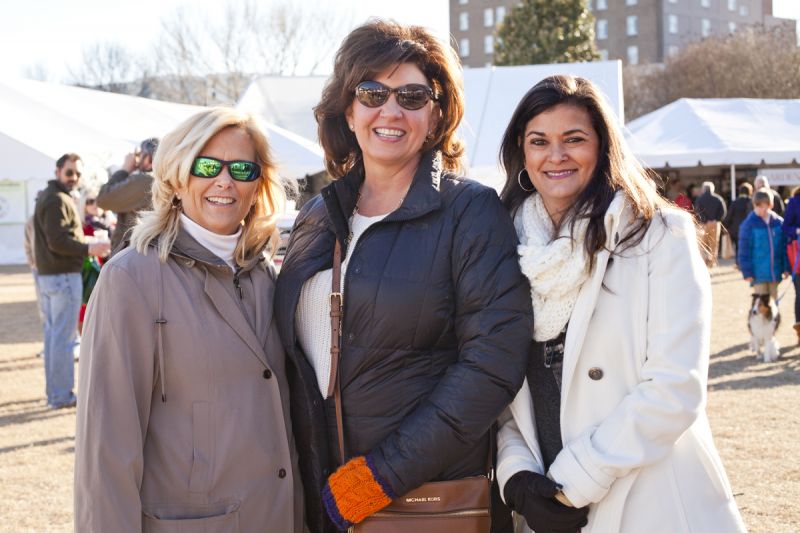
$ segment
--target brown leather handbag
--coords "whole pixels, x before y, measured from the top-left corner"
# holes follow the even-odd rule
[[[477,476],[458,480],[429,482],[394,500],[388,506],[350,528],[349,532],[366,533],[454,533],[488,533],[491,525],[490,506],[490,476]],[[342,462],[346,460],[344,441],[339,374],[340,341],[342,316],[341,271],[341,247],[337,238],[335,245],[332,278],[332,291],[330,296],[332,333],[331,342],[331,374],[327,396],[334,396],[339,451]],[[487,466],[491,465],[490,458]]]

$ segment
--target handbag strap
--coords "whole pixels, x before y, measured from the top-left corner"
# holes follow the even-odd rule
[[[335,242],[332,273],[332,288],[330,296],[331,340],[331,346],[330,350],[331,356],[330,374],[328,390],[328,398],[333,394],[334,400],[340,460],[344,465],[345,457],[341,396],[339,372],[339,362],[341,351],[340,347],[343,303],[341,288],[341,245],[337,237]]]

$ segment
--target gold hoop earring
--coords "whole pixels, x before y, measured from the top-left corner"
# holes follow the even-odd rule
[[[533,185],[529,175],[526,169],[522,168],[518,174],[518,184],[521,189],[526,192],[534,192],[536,188],[532,186],[530,189],[527,189],[523,186],[522,181],[522,174],[525,173],[528,178],[528,181]]]

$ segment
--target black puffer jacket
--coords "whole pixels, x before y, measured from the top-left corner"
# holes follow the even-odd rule
[[[362,234],[350,260],[345,279],[341,362],[340,369],[346,449],[350,457],[372,453],[376,468],[397,494],[405,493],[427,481],[459,478],[484,473],[489,442],[488,431],[498,415],[514,398],[524,379],[532,327],[532,314],[528,283],[519,271],[516,250],[517,241],[512,221],[493,190],[440,171],[429,153],[422,160],[402,206]],[[279,279],[276,297],[276,317],[290,363],[287,369],[292,388],[292,414],[306,496],[307,515],[312,532],[329,529],[319,493],[337,460],[335,423],[331,400],[322,400],[313,369],[298,344],[294,318],[303,283],[317,272],[331,268],[335,235],[344,243],[362,177],[353,172],[327,187],[304,207],[297,219]]]

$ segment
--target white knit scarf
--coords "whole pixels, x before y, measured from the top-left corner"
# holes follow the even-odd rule
[[[530,280],[534,317],[534,329],[533,338],[537,341],[545,341],[555,338],[567,324],[581,287],[589,277],[588,258],[584,246],[584,240],[588,225],[588,219],[580,219],[575,222],[573,234],[575,239],[570,237],[570,223],[562,224],[557,239],[552,239],[554,228],[540,195],[535,193],[527,198],[521,206],[525,242],[518,246],[519,259],[522,272]]]

